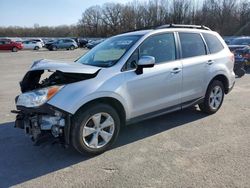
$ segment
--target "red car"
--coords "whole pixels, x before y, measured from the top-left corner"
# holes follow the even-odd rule
[[[23,44],[18,42],[11,41],[10,39],[0,39],[0,50],[11,50],[13,52],[17,52],[17,51],[22,49],[23,48]]]

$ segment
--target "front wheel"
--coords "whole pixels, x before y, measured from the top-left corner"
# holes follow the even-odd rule
[[[99,154],[107,150],[115,141],[119,133],[120,127],[120,120],[119,116],[114,108],[108,105],[104,104],[97,104],[89,107],[85,109],[80,110],[74,115],[72,125],[72,142],[73,146],[78,152],[82,153],[86,153],[96,155],[94,154]]]
[[[68,49],[73,50],[76,48],[73,46],[74,45],[70,46],[70,48]]]
[[[203,103],[199,104],[199,108],[202,109],[200,110],[208,114],[212,114],[217,112],[221,106],[223,102],[224,96],[224,87],[221,81],[215,80],[208,86],[208,88]]]

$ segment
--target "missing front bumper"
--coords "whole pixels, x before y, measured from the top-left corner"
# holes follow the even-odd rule
[[[33,140],[36,144],[39,143],[48,141],[51,137],[56,139],[59,140],[65,144],[63,145],[69,145],[70,135],[70,124],[71,114],[61,111],[48,104],[46,104],[42,106],[37,108],[29,108],[21,106],[17,106],[17,110],[11,112],[17,114],[15,123],[15,127],[18,128],[24,129],[27,134],[31,136],[32,142]]]

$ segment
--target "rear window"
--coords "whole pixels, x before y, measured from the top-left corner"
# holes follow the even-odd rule
[[[206,52],[205,45],[200,35],[201,34],[195,33],[179,33],[180,40],[182,52],[182,58],[186,58],[193,57],[197,56],[206,55]]]
[[[209,50],[211,54],[213,54],[219,52],[224,49],[224,47],[216,36],[213,35],[208,33],[204,33],[202,34],[205,40]]]

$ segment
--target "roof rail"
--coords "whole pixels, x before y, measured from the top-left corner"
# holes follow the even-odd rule
[[[211,29],[203,25],[190,25],[176,24],[165,24],[167,25],[163,25],[155,28],[156,29],[173,28],[185,28],[196,29],[211,30]]]

